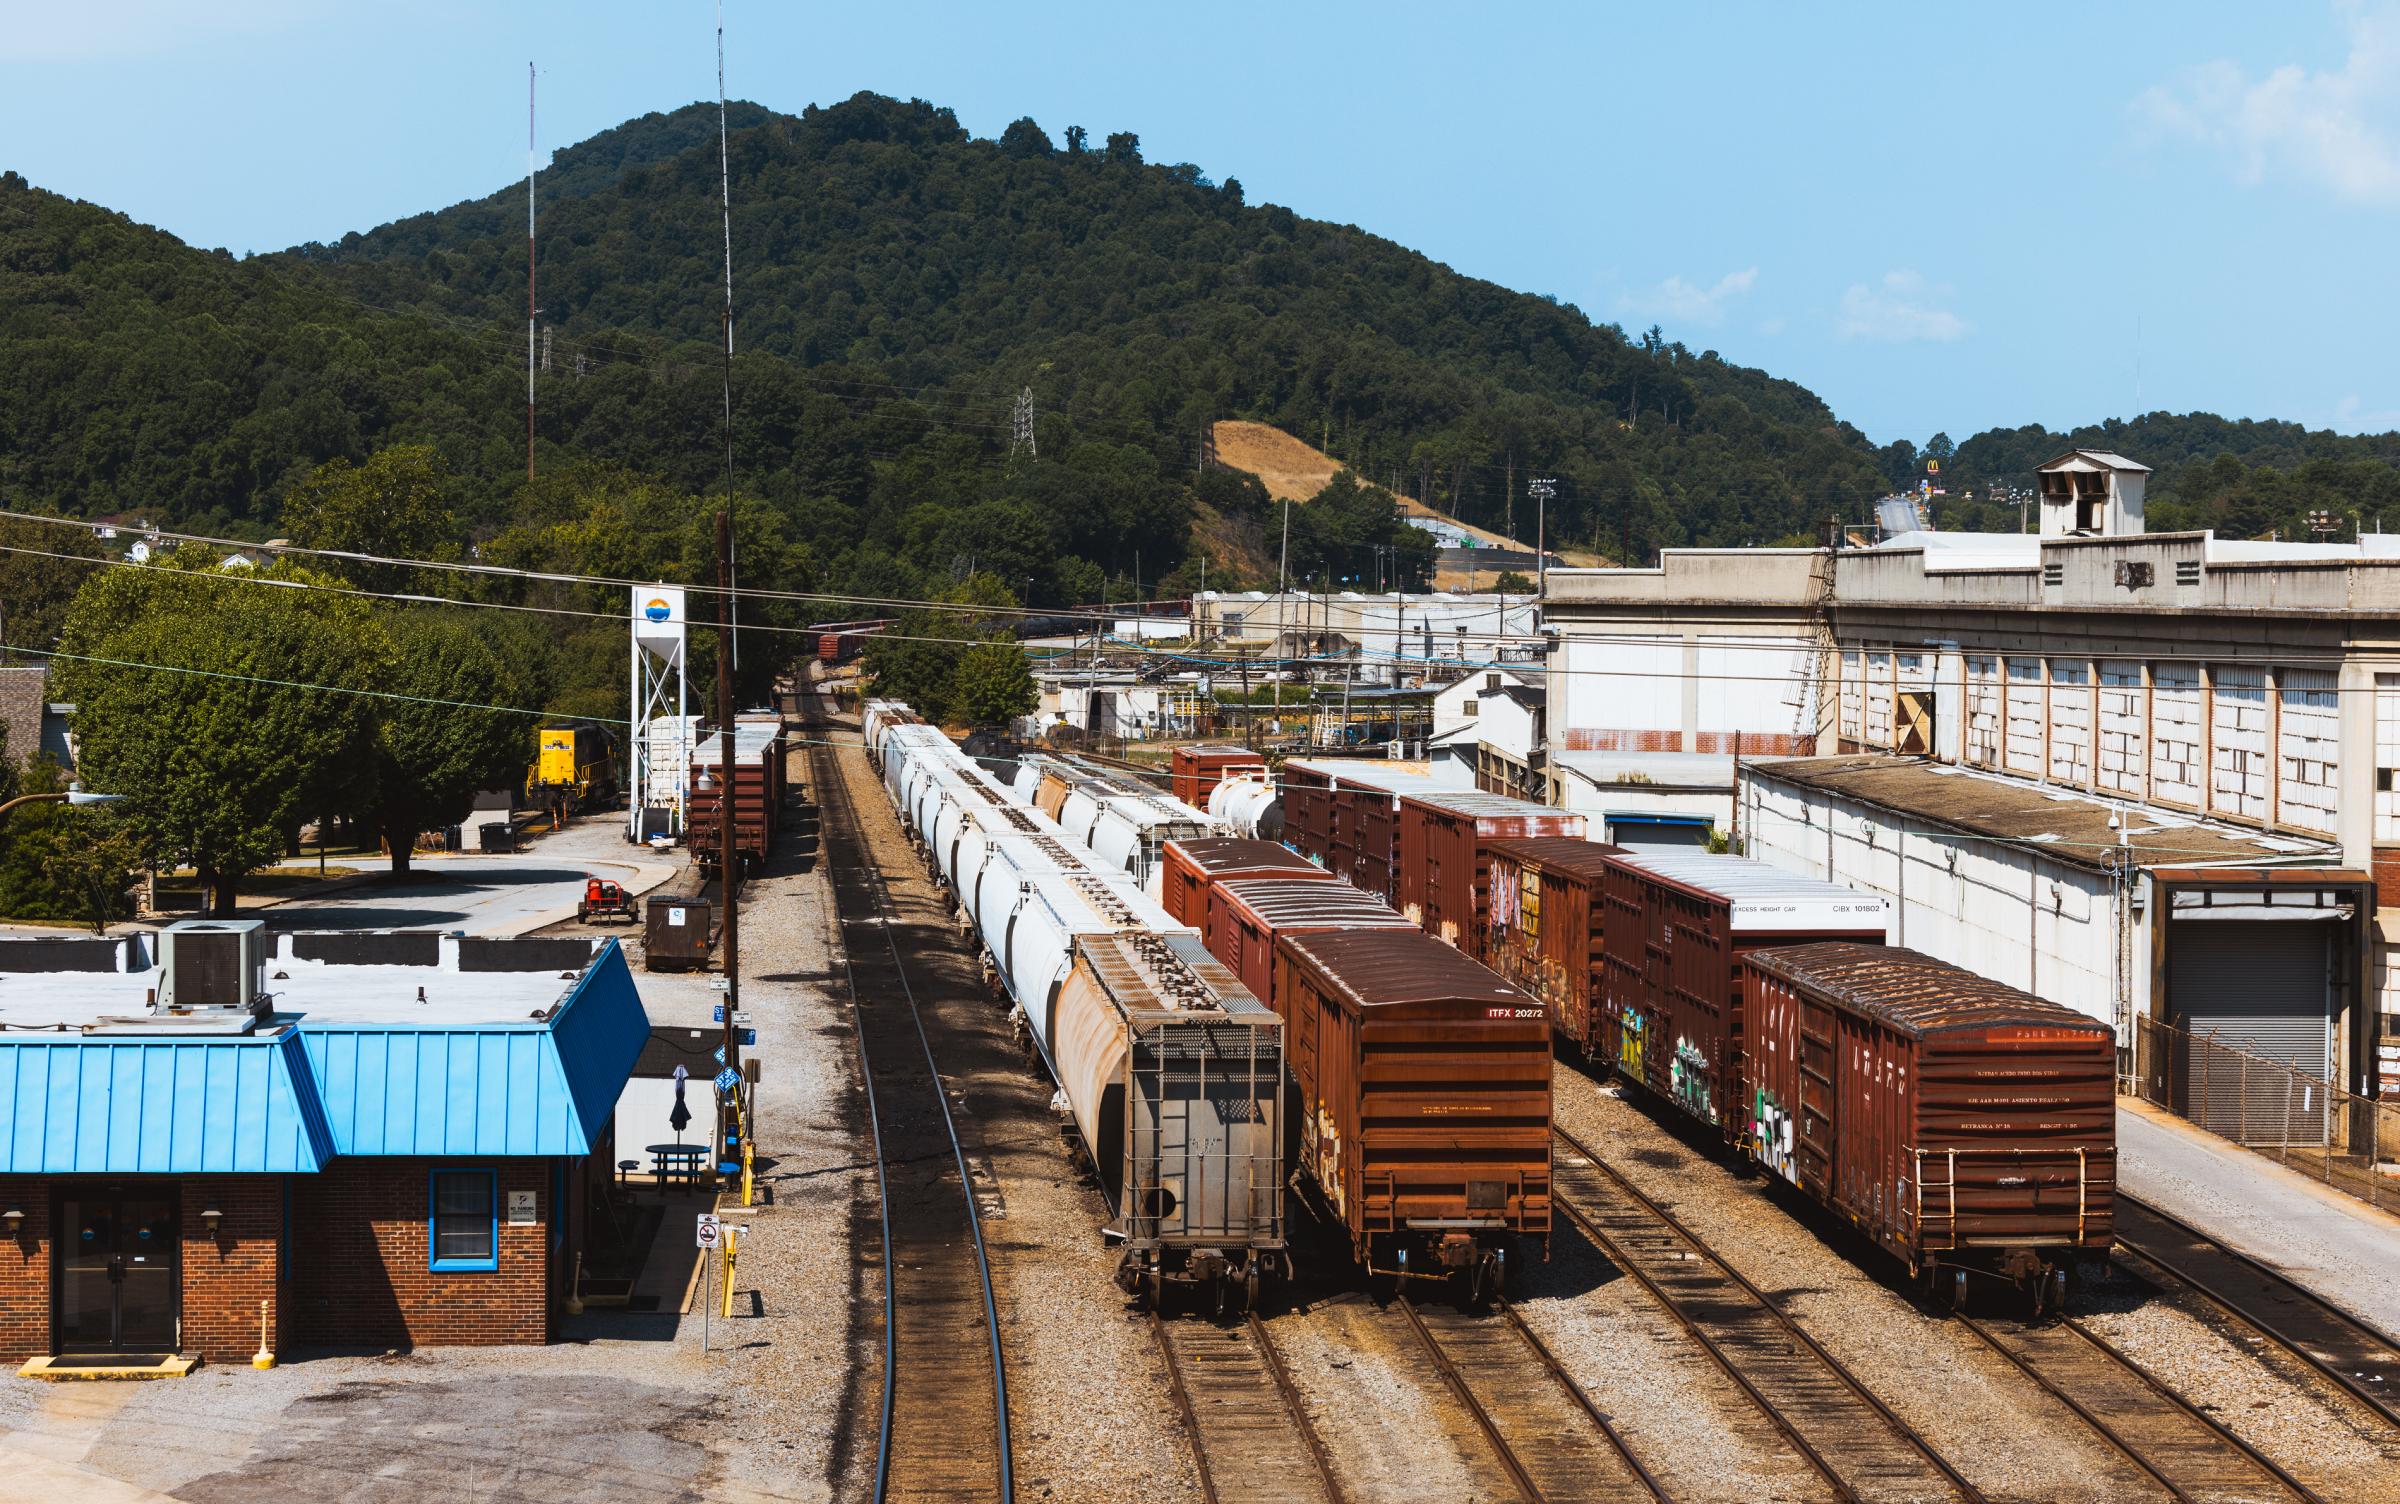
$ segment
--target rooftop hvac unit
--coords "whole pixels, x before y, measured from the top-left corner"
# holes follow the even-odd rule
[[[213,1009],[257,1011],[264,989],[267,940],[264,921],[249,919],[228,920],[186,920],[168,926],[159,933],[161,973],[157,1005],[163,1010]]]

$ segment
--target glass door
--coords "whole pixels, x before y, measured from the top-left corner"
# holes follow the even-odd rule
[[[177,1242],[173,1195],[123,1188],[97,1187],[63,1194],[56,1223],[57,1346],[61,1352],[169,1352],[177,1348],[179,1305]]]

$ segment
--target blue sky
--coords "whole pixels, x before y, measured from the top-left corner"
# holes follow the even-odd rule
[[[1149,158],[1241,178],[1251,199],[1369,228],[1458,268],[1803,381],[1879,441],[2035,421],[2060,425],[2137,411],[2202,409],[2354,430],[2400,427],[2400,4],[1981,6],[1234,5],[808,6],[729,0],[729,91],[786,111],[868,89],[940,102],[983,136],[1026,114],[1050,129],[1137,130]],[[87,0],[45,7],[19,0],[0,32],[0,161],[44,187],[109,205],[199,244],[257,251],[326,238],[487,192],[523,172],[525,62],[540,63],[544,149],[566,145],[632,116],[714,96],[713,9],[706,3],[357,5],[324,0]]]

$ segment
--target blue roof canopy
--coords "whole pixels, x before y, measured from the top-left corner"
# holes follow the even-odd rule
[[[333,1140],[300,1039],[288,1032],[278,1037],[227,1039],[94,1038],[66,1035],[0,1040],[0,1172],[139,1174],[210,1173],[314,1173],[334,1154]]]
[[[439,1156],[574,1156],[590,1153],[648,1037],[649,1022],[620,947],[611,940],[547,1019],[421,1027],[298,1020],[292,1027],[256,1036],[177,1037],[171,1034],[0,1033],[0,1174],[314,1173],[338,1155]]]
[[[337,1153],[373,1155],[581,1155],[589,1152],[647,1039],[650,1028],[621,949],[612,941],[551,1018],[541,1023],[436,1028],[302,1023],[300,1032],[321,1088]]]

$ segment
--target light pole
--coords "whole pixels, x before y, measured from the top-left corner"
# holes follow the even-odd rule
[[[73,807],[84,807],[117,802],[125,797],[121,795],[84,792],[79,786],[72,786],[65,791],[28,794],[19,796],[0,803],[0,817],[22,805],[35,802],[64,802]]]

